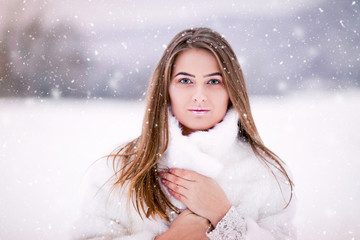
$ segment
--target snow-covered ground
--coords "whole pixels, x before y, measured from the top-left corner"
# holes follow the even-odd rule
[[[76,100],[0,99],[0,239],[26,239],[30,240],[47,239],[68,239],[68,230],[80,207],[80,185],[83,174],[88,166],[97,159],[107,154],[122,142],[140,134],[144,103],[113,100],[92,101]],[[295,93],[278,99],[274,97],[251,97],[254,117],[265,144],[287,162],[291,169],[295,178],[298,213],[295,220],[300,240],[316,240],[320,239],[333,240],[360,239],[360,179],[357,175],[360,171],[360,91],[345,91],[332,93],[316,92]]]

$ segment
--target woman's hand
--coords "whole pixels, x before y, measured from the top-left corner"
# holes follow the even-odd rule
[[[172,223],[168,231],[154,239],[159,240],[203,240],[208,239],[205,234],[208,229],[210,224],[208,220],[202,217],[195,214],[187,209],[182,212]]]
[[[221,187],[217,184],[215,180],[192,171],[181,169],[174,169],[169,169],[169,172],[160,172],[159,175],[163,183],[168,189],[170,194],[175,198],[187,206],[187,208],[198,215],[210,220],[211,224],[215,227],[219,221],[223,218],[231,207],[231,204]]]

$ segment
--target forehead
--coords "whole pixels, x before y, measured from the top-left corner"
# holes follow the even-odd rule
[[[200,72],[210,73],[207,71],[218,72],[219,70],[219,66],[217,61],[215,57],[210,51],[204,49],[192,48],[194,49],[189,49],[182,52],[176,57],[173,68],[173,73],[176,73],[178,71],[186,71],[184,70],[190,71],[193,73],[197,73],[195,72],[202,73]]]

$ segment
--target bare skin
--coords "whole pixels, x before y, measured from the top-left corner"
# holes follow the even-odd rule
[[[206,234],[205,234],[208,229],[209,225],[209,221],[206,219],[195,214],[189,210],[185,210],[173,221],[168,231],[163,234],[156,237],[155,240],[207,240]]]
[[[199,49],[190,49],[180,54],[175,60],[172,79],[171,78],[169,89],[169,94],[171,102],[172,111],[174,115],[181,124],[183,131],[183,136],[199,130],[206,130],[211,128],[223,119],[226,113],[228,107],[229,99],[219,67],[216,59],[212,54],[205,50]]]

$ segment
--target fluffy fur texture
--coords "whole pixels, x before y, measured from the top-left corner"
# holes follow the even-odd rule
[[[169,115],[170,142],[167,150],[159,164],[159,169],[164,169],[176,167],[192,170],[215,179],[225,192],[229,200],[236,209],[237,213],[246,220],[247,228],[246,239],[295,239],[295,232],[291,223],[294,212],[294,199],[286,209],[284,209],[290,195],[290,186],[284,177],[276,169],[272,169],[278,180],[277,182],[270,170],[255,156],[248,143],[239,140],[237,136],[238,126],[237,127],[238,116],[235,111],[230,110],[222,121],[213,128],[207,131],[198,131],[186,136],[182,135],[177,120]],[[83,216],[74,224],[73,239],[120,239],[152,239],[159,234],[167,230],[170,224],[163,220],[153,221],[145,218],[141,219],[131,204],[128,205],[126,195],[117,192],[108,198],[111,182],[100,188],[105,181],[114,174],[112,169],[100,161],[90,174],[90,189],[84,204]],[[168,195],[172,202],[180,208],[186,207]],[[164,192],[169,194],[164,187]]]
[[[212,178],[216,179],[222,171],[224,164],[221,160],[223,155],[231,148],[237,137],[237,129],[238,115],[235,110],[229,110],[223,121],[207,131],[197,131],[188,136],[183,135],[177,119],[172,114],[170,109],[169,114],[169,144],[166,152],[164,156],[158,164],[158,170],[164,170],[172,168],[177,168],[191,170]],[[163,189],[173,204],[180,209],[186,209],[185,205],[178,201],[169,194],[165,187]]]

